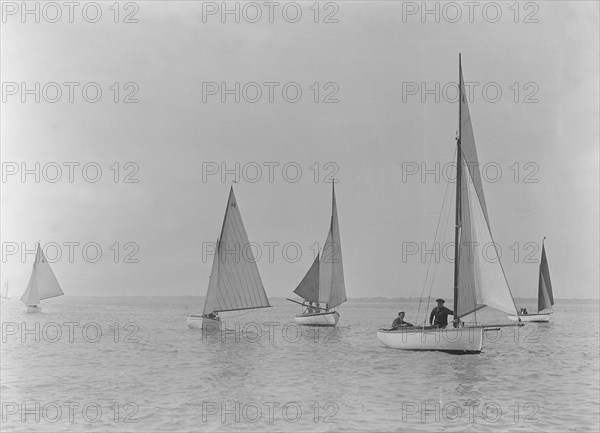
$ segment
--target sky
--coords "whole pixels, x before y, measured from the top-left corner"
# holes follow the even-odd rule
[[[433,240],[452,168],[459,117],[455,94],[460,52],[465,81],[470,87],[470,107],[492,231],[511,290],[516,297],[536,297],[541,240],[543,236],[556,298],[598,298],[599,276],[599,3],[580,1],[478,3],[469,18],[468,2],[456,2],[462,14],[433,1],[426,7],[440,12],[422,15],[421,2],[321,2],[317,11],[313,2],[284,2],[271,13],[264,2],[227,4],[240,15],[221,15],[221,2],[158,1],[121,3],[117,11],[112,2],[98,2],[101,12],[84,2],[72,12],[62,3],[32,13],[23,15],[21,2],[3,2],[1,30],[1,202],[2,278],[18,294],[25,290],[33,262],[35,243],[40,241],[67,296],[160,296],[205,295],[211,266],[209,251],[220,232],[229,189],[233,183],[248,236],[259,248],[258,266],[268,296],[289,296],[311,265],[318,243],[324,243],[331,218],[331,177],[335,179],[347,296],[352,297],[419,297],[422,292],[451,298],[453,210],[441,217],[447,230],[436,259]],[[432,256],[439,265],[432,289],[423,285]]]

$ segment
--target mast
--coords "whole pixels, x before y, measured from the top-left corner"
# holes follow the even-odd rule
[[[463,96],[462,91],[462,74],[461,55],[459,52],[459,131],[457,139],[456,181],[456,202],[455,225],[455,248],[454,255],[455,259],[454,268],[454,299],[453,306],[454,320],[459,319],[457,314],[458,308],[458,296],[459,274],[459,252],[461,217],[461,173],[462,169],[461,164],[461,148],[462,126],[462,100]]]
[[[333,232],[334,226],[334,221],[335,205],[336,207],[335,200],[335,179],[332,179],[332,208],[330,226],[330,232]],[[331,302],[332,292],[334,280],[334,272],[331,272],[330,285],[329,300],[325,305],[328,309]],[[333,250],[335,253],[335,248],[340,246],[333,243]]]
[[[542,281],[543,277],[542,272],[543,256],[544,252],[544,245],[545,237],[544,235],[542,242],[542,254],[540,260],[538,272],[538,314],[540,311],[540,299],[543,295],[541,292],[540,288]]]

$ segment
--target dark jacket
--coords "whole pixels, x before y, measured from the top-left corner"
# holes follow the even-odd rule
[[[392,325],[392,328],[395,329],[399,327],[410,327],[414,326],[412,324],[405,321],[404,320],[398,317],[393,321]]]
[[[448,325],[448,315],[453,315],[453,311],[443,306],[439,307],[435,306],[431,312],[429,322],[435,326],[440,327],[444,327]]]

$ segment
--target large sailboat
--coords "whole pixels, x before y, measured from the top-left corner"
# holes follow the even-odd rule
[[[457,140],[456,184],[454,285],[453,326],[444,329],[427,326],[403,327],[394,330],[381,328],[377,333],[378,341],[391,348],[411,350],[432,350],[456,353],[478,353],[482,350],[484,333],[486,326],[477,323],[476,313],[479,309],[489,306],[509,314],[516,314],[517,310],[493,240],[491,230],[476,150],[471,118],[465,92],[461,63],[459,54],[459,130]],[[473,245],[493,245],[496,259],[476,254],[471,253]],[[466,316],[470,322],[463,321]]]
[[[345,290],[340,236],[334,184],[332,181],[332,213],[330,226],[327,238],[322,250],[317,256],[307,273],[295,290],[293,291],[305,301],[300,302],[287,298],[291,301],[303,305],[303,312],[295,316],[295,320],[299,325],[314,326],[334,326],[338,323],[340,316],[335,308],[347,300]]]
[[[221,329],[222,323],[219,313],[233,311],[262,308],[271,306],[267,297],[242,219],[239,207],[232,186],[230,191],[221,232],[216,244],[208,288],[202,314],[193,314],[188,316],[186,322],[189,327],[212,331]]]
[[[532,322],[549,322],[552,311],[542,312],[545,310],[549,310],[554,305],[554,301],[548,263],[545,251],[544,238],[542,242],[542,248],[541,259],[539,267],[538,296],[538,313],[529,314],[523,307],[518,315],[509,315],[508,318],[513,321]]]
[[[27,306],[26,313],[36,313],[41,311],[40,301],[42,300],[64,295],[64,294],[43,252],[39,243],[37,245],[36,256],[32,271],[27,288],[21,298],[21,301]]]

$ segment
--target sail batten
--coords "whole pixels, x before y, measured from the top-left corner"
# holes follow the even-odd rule
[[[203,311],[204,315],[214,312],[234,311],[241,310],[267,307],[271,306],[265,291],[252,250],[252,245],[249,241],[232,187],[230,191],[220,236],[217,241],[216,248],[214,253],[210,279]]]

